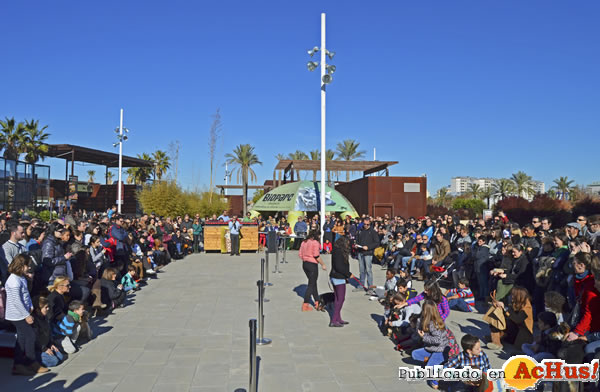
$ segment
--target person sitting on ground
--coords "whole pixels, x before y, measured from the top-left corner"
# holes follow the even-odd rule
[[[478,387],[482,382],[487,383],[486,373],[491,367],[489,359],[485,353],[481,348],[481,342],[475,335],[467,334],[462,337],[461,342],[462,351],[458,355],[453,358],[451,358],[444,364],[444,368],[460,369],[469,366],[472,368],[476,368],[482,371],[482,380],[478,383],[458,381],[445,383],[449,387],[445,389],[451,391],[461,391],[474,392],[482,389]]]
[[[566,331],[565,327],[568,328],[565,324],[559,325],[557,322],[556,315],[551,312],[544,311],[539,313],[537,317],[537,323],[540,334],[533,344],[524,343],[522,346],[522,350],[524,354],[529,356],[540,362],[545,359],[557,358],[559,349],[561,348],[563,340],[566,336]]]
[[[396,276],[396,272],[392,267],[386,271],[386,280],[383,286],[379,286],[373,290],[369,290],[369,294],[378,297],[375,299],[381,299],[386,297],[390,293],[396,291],[396,286],[398,278]]]
[[[123,285],[116,282],[117,274],[117,270],[111,267],[105,270],[102,277],[101,282],[101,295],[102,301],[110,310],[114,309],[118,307],[122,307],[126,296],[125,292],[123,290]]]
[[[68,277],[64,276],[59,276],[54,279],[53,285],[47,288],[50,292],[47,298],[49,306],[48,318],[51,325],[57,325],[64,317],[68,311],[67,304],[65,297],[69,292],[71,287]]]
[[[133,265],[129,265],[131,266],[128,266],[128,272],[122,277],[121,282],[122,288],[123,286],[123,291],[127,293],[128,292],[132,290],[136,291],[139,290],[139,286],[137,282],[135,281],[136,273],[136,269]]]
[[[443,296],[440,288],[436,280],[431,280],[426,282],[423,292],[417,296],[407,301],[405,306],[411,305],[420,302],[425,299],[434,301],[437,306],[440,315],[443,321],[449,316],[450,310],[447,299]]]
[[[405,335],[410,324],[410,316],[414,314],[420,314],[421,310],[420,305],[416,304],[408,306],[399,306],[406,302],[405,296],[399,293],[397,293],[392,296],[389,315],[384,322],[385,326],[392,328],[392,333],[396,332],[398,336]]]
[[[407,300],[409,300],[415,298],[418,294],[417,290],[413,289],[412,286],[411,282],[412,281],[401,278],[397,281],[396,287],[396,291],[401,294],[404,295]]]
[[[422,365],[432,366],[440,364],[444,362],[444,351],[450,344],[446,330],[446,326],[438,310],[437,305],[434,301],[427,299],[423,304],[421,316],[418,326],[418,332],[423,341],[424,347],[412,351],[411,355],[414,360],[424,363]],[[437,387],[437,382],[431,381],[427,384],[435,388]]]
[[[470,281],[466,278],[460,278],[458,283],[458,287],[453,289],[447,290],[445,295],[448,301],[450,309],[454,310],[458,310],[464,312],[471,312],[476,311],[474,298],[473,294],[471,290],[468,286]]]
[[[54,332],[61,340],[60,345],[65,353],[70,354],[75,353],[79,348],[77,341],[79,338],[82,331],[82,319],[85,310],[82,302],[75,300],[70,303],[68,312],[58,325]]]
[[[49,304],[47,298],[43,296],[39,296],[34,299],[35,312],[33,314],[34,320],[33,327],[36,337],[35,347],[37,360],[45,367],[55,367],[63,361],[64,357],[63,353],[58,349],[57,345],[58,343],[54,341],[50,324],[47,316],[49,311]]]
[[[526,288],[519,286],[514,286],[510,292],[510,296],[512,300],[511,304],[507,306],[501,301],[494,301],[492,305],[502,308],[506,322],[506,326],[504,330],[498,329],[490,325],[491,334],[490,341],[487,346],[491,350],[499,350],[503,348],[502,340],[507,343],[512,344],[517,348],[520,349],[524,343],[531,343],[533,340],[533,315],[530,295]]]

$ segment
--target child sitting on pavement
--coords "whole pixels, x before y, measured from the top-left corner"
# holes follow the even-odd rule
[[[33,328],[36,335],[35,349],[38,360],[44,367],[53,367],[58,365],[64,359],[64,355],[58,348],[52,337],[50,323],[47,317],[49,310],[49,306],[47,298],[43,296],[39,296],[34,299],[35,310],[33,315],[34,319]]]
[[[468,278],[460,278],[458,282],[457,288],[448,290],[445,295],[448,301],[449,309],[457,310],[465,312],[472,312],[476,310],[475,305],[475,301],[474,296],[472,292],[468,286],[469,282]]]
[[[447,391],[470,391],[487,390],[487,388],[480,388],[481,383],[487,383],[486,373],[490,368],[490,363],[488,357],[482,350],[479,338],[470,334],[465,334],[461,340],[462,351],[456,356],[448,360],[444,366],[446,368],[450,368],[459,369],[468,366],[472,368],[476,368],[482,371],[482,379],[478,382],[465,382],[461,381],[451,382],[444,382],[441,387]]]
[[[368,294],[374,296],[373,300],[385,298],[388,293],[397,291],[396,290],[397,279],[396,274],[396,269],[391,268],[386,271],[386,280],[383,286],[378,286],[373,290],[369,290]]]
[[[131,264],[128,268],[128,273],[123,276],[121,280],[121,284],[124,292],[135,291],[139,290],[140,288],[138,284],[135,280],[136,274],[136,268],[133,266]]]
[[[77,341],[81,337],[91,338],[91,332],[87,323],[84,324],[83,318],[85,310],[83,305],[80,301],[74,300],[69,305],[68,312],[58,325],[58,330],[55,330],[55,334],[62,338],[60,344],[64,352],[68,354],[75,353],[78,349]]]
[[[410,280],[402,279],[402,278],[398,280],[396,285],[397,289],[396,289],[398,293],[403,294],[407,300],[409,300],[415,298],[418,294],[417,290],[413,289],[412,287],[412,283]]]
[[[421,310],[419,303],[408,306],[399,306],[406,302],[406,298],[403,294],[397,293],[393,295],[390,312],[389,316],[384,323],[384,325],[392,329],[392,333],[396,333],[396,336],[405,335],[410,324],[410,316],[413,314],[419,314]]]

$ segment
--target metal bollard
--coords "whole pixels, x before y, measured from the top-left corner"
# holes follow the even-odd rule
[[[275,266],[273,273],[282,273],[279,268],[279,248],[278,248],[276,253],[276,257]]]
[[[274,284],[269,282],[269,253],[270,252],[266,251],[265,256],[266,263],[265,270],[265,275],[260,277],[265,280],[265,286],[271,286]]]
[[[281,263],[288,263],[288,261],[286,259],[287,243],[287,239],[285,239],[284,242],[282,258]]]
[[[264,281],[265,277],[265,258],[261,259],[261,281],[265,282]],[[262,293],[263,297],[263,302],[270,302],[270,300],[264,297],[265,289],[264,287],[267,286],[267,283],[264,283],[263,289]],[[259,298],[256,299],[255,302],[259,302],[260,298],[260,294],[259,293]]]
[[[260,279],[257,283],[259,296],[258,307],[258,337],[256,341],[256,345],[267,345],[271,343],[271,340],[267,338],[264,338],[264,319],[263,304],[264,286],[264,282]]]
[[[249,353],[249,387],[248,392],[257,392],[257,357],[256,353],[257,335],[257,319],[250,319],[249,322],[250,339],[249,346],[250,344]]]

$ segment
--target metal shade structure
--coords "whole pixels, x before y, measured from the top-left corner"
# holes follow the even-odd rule
[[[66,144],[55,144],[53,145],[49,145],[49,150],[46,156],[50,157],[66,159],[72,162],[76,161],[90,163],[108,167],[119,167],[119,154],[110,152],[103,151],[85,147]],[[145,167],[150,168],[154,167],[154,162],[145,160],[139,158],[123,155],[123,167]]]
[[[317,212],[321,210],[320,199],[321,201],[320,185],[318,182],[308,181],[300,181],[292,183],[285,184],[276,188],[262,196],[253,206],[253,211],[292,211]],[[326,186],[325,199],[325,210],[328,212],[335,212],[357,214],[351,203],[339,192],[332,188]]]

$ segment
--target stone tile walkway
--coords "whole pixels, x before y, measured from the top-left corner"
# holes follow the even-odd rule
[[[10,376],[11,359],[0,359],[0,382],[4,391],[191,391],[228,391],[245,390],[248,386],[249,331],[248,320],[257,316],[257,282],[260,274],[260,258],[265,254],[244,254],[240,257],[216,254],[202,254],[188,257],[169,266],[129,301],[135,304],[117,310],[107,318],[95,320],[93,327],[99,336],[50,373],[31,378]],[[397,366],[408,366],[404,358],[394,350],[391,342],[380,334],[375,320],[382,312],[382,306],[360,293],[353,293],[349,285],[342,317],[351,323],[343,328],[328,328],[329,318],[327,313],[316,312],[300,313],[301,299],[297,292],[303,290],[306,279],[296,252],[287,252],[288,264],[280,264],[281,274],[269,274],[274,285],[266,289],[265,318],[265,336],[273,340],[272,345],[259,347],[259,391],[269,392],[294,391],[304,392],[313,391],[430,391],[425,383],[411,384],[397,380]],[[449,325],[459,339],[466,332],[483,335],[481,314],[468,314],[452,311]],[[326,275],[320,270],[319,292],[329,291]],[[385,278],[380,266],[374,266],[375,283],[382,284]],[[493,366],[500,366],[502,361],[488,352]],[[358,265],[354,261],[350,264],[353,272],[358,273]],[[329,256],[325,256],[326,263],[330,265]]]

